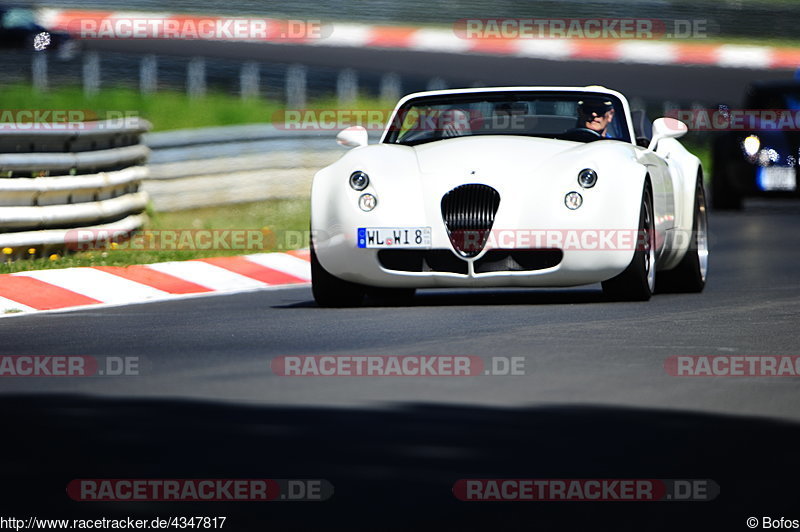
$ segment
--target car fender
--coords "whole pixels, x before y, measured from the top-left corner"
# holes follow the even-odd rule
[[[692,241],[692,236],[697,180],[702,178],[702,168],[700,159],[691,153],[678,141],[674,139],[665,139],[659,142],[658,154],[670,162],[669,168],[673,186],[675,209],[675,218],[669,245],[661,269],[669,269],[675,266],[682,260]]]

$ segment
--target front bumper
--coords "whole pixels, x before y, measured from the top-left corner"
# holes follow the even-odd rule
[[[411,250],[392,250],[395,260],[387,260],[385,249],[365,249],[356,247],[355,239],[340,239],[339,243],[329,242],[314,247],[322,266],[333,275],[349,281],[370,286],[404,288],[467,287],[561,287],[585,285],[604,281],[621,273],[631,262],[634,251],[632,247],[624,249],[570,249],[546,248],[533,250],[529,248],[486,248],[474,258],[463,258],[450,248],[442,247],[408,253],[407,260],[401,260],[396,257]],[[526,269],[514,271],[502,268],[507,255],[516,269],[520,266]],[[514,260],[515,251],[528,252],[528,260]],[[432,257],[421,263],[415,255],[426,254]]]

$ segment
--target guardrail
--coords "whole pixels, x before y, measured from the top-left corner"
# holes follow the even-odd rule
[[[143,189],[147,191],[157,212],[284,198],[307,198],[310,194],[311,179],[317,171],[338,159],[345,150],[337,145],[334,132],[291,131],[278,129],[269,124],[242,125],[150,133],[144,136],[144,140],[152,150],[147,178],[143,181]]]
[[[145,164],[151,150],[141,142],[142,135],[151,128],[148,121],[128,119],[124,121],[73,122],[61,124],[4,124],[0,131],[0,247],[5,257],[41,256],[75,243],[76,228],[119,231],[132,231],[141,227],[146,219],[144,212],[148,202],[148,194],[140,189],[141,182],[149,175]]]

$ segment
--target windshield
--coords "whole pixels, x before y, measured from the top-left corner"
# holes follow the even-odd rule
[[[484,135],[506,135],[529,136],[588,142],[605,139],[613,139],[631,142],[622,104],[618,98],[607,94],[585,92],[516,92],[506,91],[456,94],[416,98],[403,105],[393,119],[385,142],[398,144],[413,145],[454,137]]]

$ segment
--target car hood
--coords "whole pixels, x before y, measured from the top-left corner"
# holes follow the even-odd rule
[[[460,168],[468,172],[511,170],[545,164],[551,159],[567,152],[584,152],[590,149],[594,143],[582,143],[533,137],[507,136],[478,136],[446,139],[415,146],[414,148],[420,172],[425,174],[451,173]]]

